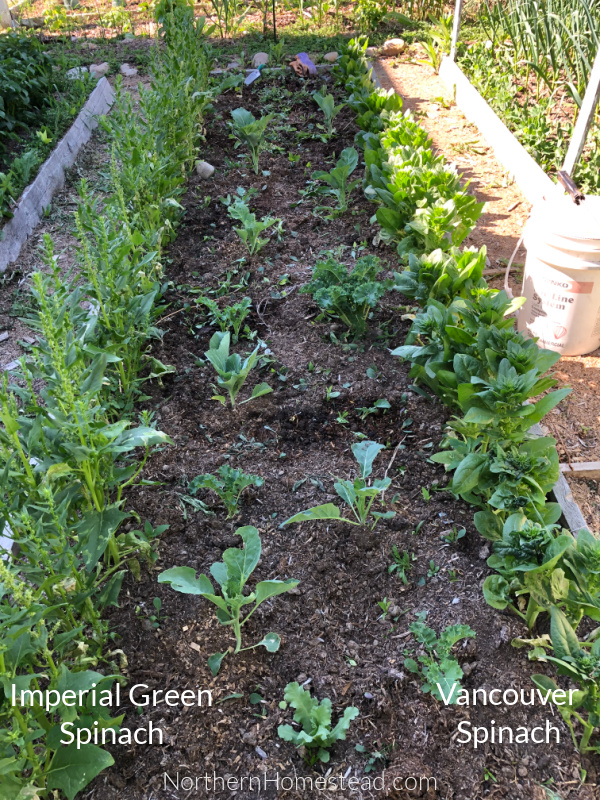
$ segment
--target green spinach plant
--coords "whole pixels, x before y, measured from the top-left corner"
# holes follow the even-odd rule
[[[327,764],[330,759],[330,749],[338,740],[345,740],[351,721],[359,715],[359,709],[353,706],[347,707],[335,726],[332,727],[332,706],[330,698],[326,698],[319,702],[296,682],[286,685],[283,705],[289,704],[295,710],[294,721],[300,725],[299,731],[288,724],[278,726],[278,734],[281,739],[291,742],[299,748],[304,748],[304,759],[310,766],[320,761]]]
[[[235,531],[243,540],[243,548],[229,548],[223,552],[223,561],[212,563],[210,573],[220,589],[220,594],[215,593],[215,589],[210,579],[204,574],[197,575],[191,567],[176,567],[163,571],[158,577],[159,583],[167,583],[177,592],[205,597],[217,607],[216,616],[221,624],[231,628],[235,637],[235,647],[209,656],[208,663],[213,675],[217,674],[223,660],[228,653],[237,653],[263,646],[270,652],[275,652],[279,649],[281,641],[279,634],[269,633],[257,644],[242,648],[241,630],[260,605],[266,600],[289,591],[297,586],[299,581],[293,579],[260,581],[248,595],[244,593],[246,584],[257,565],[261,554],[261,542],[258,530],[251,526],[245,526]]]

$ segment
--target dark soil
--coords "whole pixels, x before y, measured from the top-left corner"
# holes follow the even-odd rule
[[[172,437],[174,445],[152,455],[143,478],[154,483],[130,492],[130,508],[154,525],[167,524],[155,570],[137,582],[130,574],[110,623],[127,658],[129,686],[141,683],[152,689],[212,689],[213,707],[122,708],[127,728],[146,727],[150,720],[165,733],[163,746],[112,747],[116,765],[97,780],[86,797],[104,800],[144,800],[181,797],[322,797],[530,798],[545,800],[544,783],[565,799],[597,799],[597,760],[579,756],[559,715],[541,706],[444,706],[422,691],[420,683],[402,664],[416,647],[408,626],[422,610],[435,631],[459,622],[470,625],[478,636],[456,646],[466,689],[531,689],[530,673],[545,671],[509,643],[528,632],[518,619],[487,607],[481,591],[489,548],[472,526],[473,510],[439,489],[447,482],[442,469],[427,459],[438,450],[447,411],[412,390],[407,367],[387,351],[403,342],[408,328],[403,297],[391,292],[371,323],[369,338],[353,347],[339,342],[344,329],[333,321],[320,321],[311,297],[300,292],[321,250],[344,245],[342,260],[351,264],[353,251],[377,254],[394,269],[394,251],[372,248],[371,206],[356,190],[350,212],[330,222],[312,215],[315,199],[296,204],[313,169],[330,168],[332,154],[352,144],[356,129],[348,108],[335,120],[339,135],[329,143],[294,136],[322,120],[313,102],[299,91],[304,86],[291,77],[284,83],[258,85],[217,99],[202,156],[217,168],[213,180],[192,179],[185,201],[187,216],[165,260],[167,278],[173,283],[163,321],[164,336],[151,353],[177,371],[147,389],[158,426]],[[206,602],[157,583],[158,570],[185,564],[205,574],[226,548],[241,543],[234,533],[241,524],[259,528],[264,550],[253,580],[298,578],[298,589],[263,605],[244,629],[244,642],[251,645],[271,630],[282,635],[282,648],[274,655],[261,648],[225,658],[219,675],[213,679],[205,659],[233,642]],[[235,296],[253,298],[248,324],[268,346],[262,367],[250,375],[248,387],[265,379],[275,391],[233,411],[211,400],[214,373],[201,359],[213,332],[187,287],[216,290],[232,270],[251,279]],[[389,446],[376,460],[374,477],[383,477],[398,442],[402,443],[388,474],[394,481],[387,494],[397,515],[371,531],[342,523],[313,522],[279,528],[292,513],[335,500],[332,476],[354,477],[357,465],[350,450],[357,431]],[[287,682],[311,680],[307,685],[318,698],[331,697],[335,718],[350,704],[361,710],[346,739],[333,747],[330,765],[309,768],[292,745],[277,738],[277,725],[291,722],[292,714],[279,708]],[[229,522],[212,492],[199,493],[214,515],[198,513],[182,499],[190,479],[226,463],[265,478],[264,487],[244,494],[240,516]],[[226,124],[231,109],[242,105],[259,117],[264,107],[259,94],[270,87],[270,109],[281,114],[271,150],[261,155],[261,176],[254,175],[235,149]],[[260,189],[251,207],[258,216],[272,213],[284,219],[283,241],[272,240],[256,257],[248,258],[220,199],[240,186]],[[460,745],[456,740],[460,720],[483,726],[557,726],[561,744]],[[325,775],[361,778],[357,790],[277,789],[275,781]],[[244,789],[212,791],[173,781],[211,776],[247,778]],[[393,546],[416,555],[407,585],[389,571]],[[392,409],[360,419],[358,410],[386,397]],[[161,627],[156,631],[149,620],[155,596],[162,598]],[[464,538],[449,546],[441,537],[455,527],[467,529]],[[435,777],[438,789],[415,788],[410,778]],[[247,788],[249,776],[271,780],[261,792]],[[382,621],[378,600],[391,600],[393,615]],[[384,755],[367,775],[367,756],[377,750]],[[256,345],[241,339],[237,352],[248,352]],[[326,402],[326,386],[341,394]],[[587,771],[587,785],[580,786],[580,766]],[[335,422],[346,411],[349,425]],[[427,503],[422,486],[432,493]]]

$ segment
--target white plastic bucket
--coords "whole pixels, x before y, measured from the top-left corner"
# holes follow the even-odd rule
[[[582,355],[600,347],[600,196],[589,196],[578,206],[567,196],[546,201],[535,207],[525,230],[524,242],[527,250],[522,292],[527,300],[518,313],[518,330],[537,339],[540,346],[566,355]]]

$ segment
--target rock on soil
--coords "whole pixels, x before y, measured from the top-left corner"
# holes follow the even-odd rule
[[[380,50],[380,55],[387,56],[392,56],[400,54],[405,48],[405,43],[403,39],[397,38],[393,38],[385,41],[383,46]]]
[[[199,161],[196,165],[196,171],[199,177],[203,179],[207,179],[211,177],[215,171],[215,167],[205,161]]]
[[[257,68],[261,65],[266,65],[269,60],[269,55],[264,52],[259,52],[254,55],[252,62],[252,67]]]
[[[133,67],[127,63],[123,63],[120,68],[120,73],[125,77],[132,77],[137,76],[138,72],[137,68]]]

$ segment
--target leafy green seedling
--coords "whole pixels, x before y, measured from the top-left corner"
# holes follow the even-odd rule
[[[439,638],[434,630],[423,623],[427,612],[421,612],[417,615],[417,621],[410,624],[410,630],[418,642],[424,645],[426,652],[418,657],[418,662],[411,658],[405,658],[404,665],[409,671],[418,674],[423,682],[422,691],[426,693],[430,693],[437,699],[448,705],[456,703],[461,692],[460,680],[463,676],[463,672],[458,662],[451,654],[452,647],[459,641],[465,638],[474,638],[476,634],[469,626],[460,624],[449,626],[442,631]]]
[[[379,606],[383,613],[380,615],[380,619],[384,622],[386,618],[392,605],[392,601],[387,599],[387,596],[381,601],[377,601],[377,605]]]
[[[364,336],[367,330],[367,322],[369,315],[392,284],[391,280],[379,280],[378,276],[383,270],[380,260],[372,256],[363,256],[356,261],[350,273],[345,265],[337,261],[333,253],[328,252],[325,259],[317,262],[310,282],[299,291],[311,294],[319,307],[327,314],[338,317],[349,329],[354,337]]]
[[[366,440],[352,445],[352,451],[359,465],[360,475],[353,481],[338,479],[334,485],[335,490],[339,496],[349,507],[355,518],[342,517],[339,508],[331,503],[318,506],[299,513],[286,520],[282,525],[313,520],[340,520],[354,525],[363,526],[368,525],[372,531],[380,519],[392,519],[395,515],[394,511],[380,512],[370,511],[376,498],[381,498],[391,483],[391,478],[378,479],[369,484],[367,478],[371,475],[373,462],[378,453],[386,447],[378,443]]]
[[[232,407],[235,407],[236,398],[247,378],[250,371],[255,365],[260,344],[243,362],[239,354],[229,354],[230,340],[230,332],[216,332],[210,340],[209,349],[205,354],[206,358],[213,366],[217,373],[217,384],[219,388],[227,389]],[[272,388],[267,384],[263,382],[254,387],[252,395],[239,403],[240,405],[272,392]],[[224,405],[227,403],[224,395],[216,395],[212,397]]]
[[[434,560],[430,560],[429,565],[429,567],[427,573],[427,577],[430,578],[437,576],[440,570],[439,566],[435,564]]]
[[[210,298],[200,296],[196,301],[197,303],[205,306],[208,310],[210,317],[210,323],[219,327],[222,332],[233,329],[232,342],[237,343],[241,327],[249,312],[251,305],[251,298],[245,297],[240,301],[231,305],[220,308],[218,304]]]
[[[379,761],[382,767],[388,766],[389,760],[387,753],[391,747],[385,745],[378,750],[368,752],[364,745],[357,744],[354,749],[360,753],[365,755],[367,762],[364,769],[365,774],[366,774],[375,770]],[[378,745],[376,741],[374,745]]]
[[[269,633],[257,644],[242,649],[241,628],[266,599],[289,591],[297,586],[299,581],[294,579],[261,581],[257,583],[254,591],[249,594],[244,594],[245,585],[258,563],[261,553],[261,542],[258,530],[250,525],[237,529],[236,534],[242,537],[244,548],[229,548],[223,552],[223,562],[214,562],[210,568],[210,574],[221,589],[221,594],[216,594],[211,580],[202,573],[197,578],[195,570],[190,567],[174,567],[161,573],[158,577],[159,583],[169,583],[174,590],[182,593],[203,596],[217,607],[216,615],[220,623],[233,629],[236,640],[234,654],[261,646],[265,647],[268,652],[276,652],[280,645],[280,636],[275,633]],[[217,674],[225,656],[232,651],[231,646],[226,652],[212,654],[207,661],[213,675]],[[243,608],[252,605],[251,610],[245,616],[241,613]]]
[[[243,108],[233,109],[231,113],[233,120],[231,126],[234,134],[237,139],[236,148],[240,143],[244,143],[250,150],[253,168],[257,175],[259,171],[259,156],[264,144],[264,136],[267,125],[273,118],[274,114],[269,114],[257,120],[252,113]]]
[[[333,386],[328,386],[330,387],[326,387],[326,402],[335,399],[340,396],[340,392],[338,391],[333,391]]]
[[[323,187],[320,191],[336,198],[338,206],[334,209],[329,209],[331,212],[330,216],[337,216],[345,212],[348,207],[348,197],[360,183],[361,179],[349,181],[349,177],[355,170],[358,164],[359,156],[354,146],[343,150],[335,167],[328,172],[318,170],[313,172],[311,177],[312,181],[322,181],[327,184],[327,188]]]
[[[429,490],[425,487],[422,487],[421,491],[422,495],[423,498],[426,503],[429,503],[431,499],[431,494]]]
[[[333,122],[336,117],[344,107],[343,103],[336,106],[333,95],[329,94],[325,94],[326,88],[324,85],[321,92],[314,92],[312,95],[324,115],[327,128],[327,133],[330,138],[334,133]]]
[[[347,707],[336,725],[332,729],[332,708],[330,698],[325,698],[320,702],[311,696],[309,691],[303,689],[296,681],[288,684],[285,689],[284,698],[285,702],[295,709],[294,721],[300,724],[302,730],[296,730],[290,725],[279,725],[278,734],[281,739],[294,743],[299,748],[304,747],[304,759],[310,765],[314,765],[318,761],[328,763],[330,759],[329,749],[339,740],[345,740],[350,723],[359,713],[359,709],[353,706]]]
[[[392,545],[392,551],[393,563],[389,565],[388,570],[390,574],[394,573],[398,575],[404,585],[408,585],[408,579],[407,574],[412,568],[410,564],[416,560],[416,555],[405,550],[401,554],[396,545]]]
[[[466,535],[466,530],[464,527],[458,528],[455,525],[450,532],[441,535],[441,539],[445,542],[449,544],[455,543],[461,539]]]
[[[233,219],[242,223],[242,227],[233,228],[245,245],[250,255],[254,255],[268,243],[269,239],[260,236],[264,231],[278,223],[278,235],[282,235],[281,219],[267,216],[259,220],[254,213],[250,212],[249,206],[241,199],[236,199],[228,208],[228,213]]]
[[[215,492],[226,507],[227,519],[231,518],[237,513],[241,494],[247,488],[251,486],[260,487],[264,484],[264,479],[258,476],[245,473],[228,465],[222,465],[218,470],[218,477],[211,474],[203,474],[196,477],[189,483],[188,490],[194,496],[199,489],[209,489]]]
[[[341,425],[345,425],[349,424],[349,422],[348,418],[349,412],[347,411],[341,411],[336,418],[336,422]]]
[[[362,407],[357,409],[361,419],[364,421],[369,415],[377,413],[381,409],[388,410],[391,406],[387,399],[379,399],[374,402],[373,406],[369,407]]]

